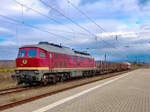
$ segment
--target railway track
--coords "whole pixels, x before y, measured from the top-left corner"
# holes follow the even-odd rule
[[[10,94],[11,93],[20,92],[25,90],[29,88],[27,88],[22,86],[23,87],[17,87],[11,88],[0,90],[0,96],[3,95]]]
[[[37,86],[33,87],[29,86],[24,86],[11,88],[0,90],[0,96],[3,95],[7,95],[8,94],[20,92],[29,90],[34,89],[42,88],[43,87],[47,87],[51,85],[52,87],[54,84],[52,85],[53,84],[49,84],[45,86]]]
[[[128,71],[119,72],[115,73],[111,73],[108,75],[101,75],[102,77],[95,80],[90,81],[86,82],[73,85],[72,86],[66,87],[62,89],[60,89],[53,91],[45,93],[35,96],[29,97],[31,98],[26,98],[22,100],[20,100],[10,103],[2,105],[0,105],[0,110],[8,109],[9,108],[22,104],[36,100],[41,98],[55,94],[61,92],[77,87],[92,83],[97,81],[101,80],[115,76],[131,71],[132,70],[128,70]],[[41,88],[49,86],[48,84],[47,86],[37,87],[31,87],[23,88],[25,87],[21,88],[12,88],[4,90],[0,90],[0,95],[6,95],[12,93],[17,93],[28,90]],[[65,84],[68,83],[68,84],[73,81],[75,81],[77,80],[72,80],[72,81],[68,81],[64,82]],[[56,85],[54,84],[52,85],[51,86],[51,87]],[[101,76],[96,76],[99,77]],[[81,78],[80,80],[82,80]]]
[[[57,84],[49,84],[45,86],[38,86],[32,87],[28,86],[24,86],[11,88],[0,90],[0,96],[9,94],[14,93],[16,93],[29,90],[34,89],[42,88],[50,86],[54,86]],[[77,80],[75,78],[74,80],[69,80],[62,83],[66,83]],[[82,78],[78,79],[81,80],[82,80]]]
[[[54,86],[57,84],[49,84],[45,86],[37,86],[33,87],[27,86],[22,86],[10,88],[6,89],[0,90],[0,96],[9,94],[14,93],[16,93],[29,90],[34,89],[42,88],[43,87]],[[74,79],[68,80],[62,83],[68,83],[72,81],[81,80],[83,80],[81,79],[85,77],[78,77],[80,78],[76,78]],[[104,72],[104,74],[105,74],[105,73]]]

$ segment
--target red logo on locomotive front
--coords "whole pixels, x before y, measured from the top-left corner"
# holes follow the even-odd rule
[[[28,61],[25,59],[21,62],[24,64],[27,64]]]

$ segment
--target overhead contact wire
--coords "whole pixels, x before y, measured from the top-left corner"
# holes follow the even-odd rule
[[[26,23],[15,19],[11,18],[7,16],[1,15],[0,13],[0,16],[8,20],[14,21],[14,22],[26,25],[26,26],[31,27],[35,29],[39,30],[43,32],[49,33],[49,34],[57,37],[61,37],[67,40],[71,40],[72,42],[72,40],[61,35],[56,34],[45,30],[41,29],[40,28]]]
[[[98,37],[93,33],[85,28],[74,21],[70,18],[66,16],[66,15],[62,13],[57,9],[46,3],[42,0],[38,0],[46,6],[52,9],[53,10],[54,10],[59,14],[64,17],[71,22],[85,31],[92,35],[96,38]],[[101,41],[102,41],[106,44],[113,47],[114,49],[115,47],[107,42],[106,42],[102,39],[100,37]]]

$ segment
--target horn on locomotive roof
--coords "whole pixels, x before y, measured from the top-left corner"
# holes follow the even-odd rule
[[[79,54],[86,55],[91,55],[89,53],[78,51],[74,50],[74,52]]]

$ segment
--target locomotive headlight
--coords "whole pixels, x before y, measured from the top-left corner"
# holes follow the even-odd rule
[[[46,78],[45,74],[43,78],[46,79]]]
[[[15,73],[19,74],[17,73],[21,72],[19,70],[15,70]]]
[[[40,72],[37,70],[33,71],[37,74]]]

